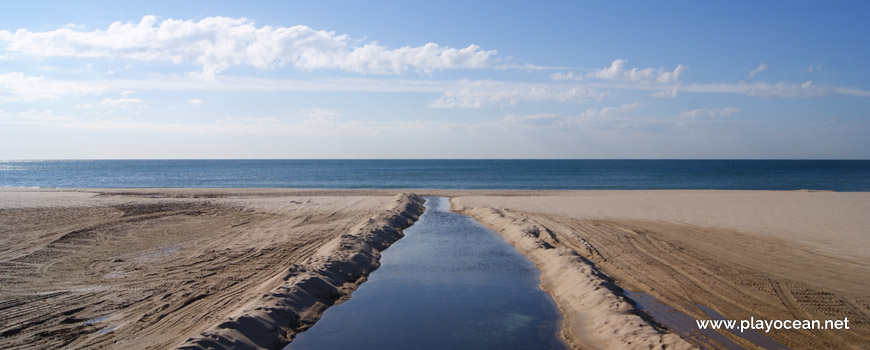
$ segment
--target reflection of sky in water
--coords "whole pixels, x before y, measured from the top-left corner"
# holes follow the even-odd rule
[[[707,329],[699,330],[694,318],[667,305],[659,303],[649,294],[642,292],[632,292],[623,290],[625,295],[636,303],[638,308],[646,313],[662,325],[679,334],[684,338],[697,345],[708,348],[743,349],[741,347],[722,335],[711,329]]]
[[[109,318],[111,316],[103,316],[93,319],[82,322],[86,325],[91,324],[101,322]]]
[[[787,347],[764,335],[752,330],[745,330],[742,332],[739,330],[730,330],[732,333],[766,349],[787,349]],[[714,320],[725,320],[726,318],[713,309],[696,303],[696,307],[697,307]]]
[[[428,349],[524,349],[532,348],[565,349],[558,338],[558,311],[549,296],[539,288],[539,272],[530,262],[499,236],[468,217],[449,212],[449,203],[446,198],[428,198],[427,211],[415,225],[405,231],[406,236],[384,252],[381,260],[382,266],[370,275],[369,280],[354,292],[350,300],[327,310],[316,326],[299,335],[287,350],[338,348],[367,349],[403,348]]]
[[[699,329],[694,318],[667,305],[659,303],[656,299],[647,293],[624,291],[624,294],[636,303],[638,308],[642,310],[658,322],[694,343],[705,347],[735,349],[742,349],[742,347],[736,344],[718,332],[711,329]],[[732,333],[766,349],[788,349],[784,345],[780,344],[772,339],[751,330],[747,330],[742,333],[738,329]],[[703,305],[697,304],[695,305],[708,315],[711,319],[727,319],[714,310]]]

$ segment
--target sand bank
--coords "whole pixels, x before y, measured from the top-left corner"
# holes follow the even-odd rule
[[[499,232],[541,267],[544,287],[553,294],[566,317],[564,335],[572,344],[595,348],[624,347],[627,341],[641,341],[640,347],[669,341],[639,327],[629,327],[631,309],[601,292],[611,286],[608,279],[623,288],[647,293],[696,319],[710,319],[698,305],[706,306],[730,319],[850,319],[854,326],[849,330],[774,330],[768,336],[792,348],[863,348],[870,337],[870,214],[870,193],[734,191],[578,191],[553,195],[521,196],[470,196],[454,198],[453,202],[458,211],[466,213]],[[753,344],[728,332],[720,332],[736,344],[751,348]],[[600,320],[609,321],[609,326],[601,325]]]
[[[318,196],[261,196],[268,191],[234,191],[223,196],[200,196],[197,191],[174,190],[126,195],[97,191],[3,189],[0,194],[0,315],[0,349],[31,343],[44,348],[171,348],[236,316],[244,316],[243,311],[296,276],[287,269],[293,267],[302,274],[312,275],[319,268],[310,262],[339,265],[346,254],[339,245],[367,250],[363,255],[346,257],[370,259],[382,246],[370,240],[384,239],[383,245],[398,237],[387,228],[406,226],[409,220],[389,217],[401,206],[417,200],[386,195],[346,196],[339,193],[320,192]],[[375,267],[374,263],[362,261],[366,265],[346,277],[351,285],[336,284],[342,293],[360,278],[356,274]],[[316,306],[303,316],[299,326],[316,318]],[[321,279],[337,282],[342,276],[325,276]],[[229,198],[238,195],[255,197]]]
[[[396,195],[384,211],[355,227],[350,233],[341,235],[320,248],[315,255],[303,264],[295,265],[271,280],[264,283],[263,289],[271,290],[231,315],[228,320],[185,342],[180,349],[275,349],[287,344],[295,334],[312,326],[327,307],[347,298],[370,273],[379,266],[380,251],[386,248],[403,236],[401,230],[411,225],[423,211],[423,199],[415,195]]]
[[[693,347],[675,334],[669,334],[660,328],[654,328],[654,324],[643,319],[636,311],[633,305],[620,296],[619,287],[591,263],[560,243],[554,233],[528,219],[503,210],[479,207],[470,209],[458,208],[459,212],[467,214],[496,230],[521,252],[532,260],[541,269],[542,288],[553,296],[563,316],[562,325],[562,338],[573,348],[610,349],[623,348],[650,349],[654,348],[689,349]]]

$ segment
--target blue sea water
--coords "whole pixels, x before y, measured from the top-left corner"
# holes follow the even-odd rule
[[[844,191],[870,191],[870,160],[36,160],[32,161],[0,161],[0,187],[50,187],[65,188],[98,187],[217,187],[264,188],[402,188],[459,189],[663,189],[825,190]]]

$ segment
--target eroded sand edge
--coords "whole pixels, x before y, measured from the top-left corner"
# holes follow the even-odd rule
[[[561,336],[568,345],[577,349],[652,349],[656,348],[681,349],[690,349],[694,347],[676,334],[667,333],[655,323],[643,318],[633,305],[621,297],[621,289],[592,263],[560,243],[551,230],[529,219],[499,209],[479,207],[475,208],[455,207],[458,212],[468,215],[503,235],[506,240],[531,260],[541,270],[542,288],[554,298],[563,316]]]
[[[230,319],[215,326],[181,345],[180,349],[273,349],[289,342],[296,333],[308,328],[315,323],[326,308],[345,298],[363,282],[368,274],[379,266],[380,252],[403,236],[401,230],[411,225],[423,211],[423,199],[411,193],[396,196],[388,208],[382,213],[362,224],[352,233],[342,235],[324,246],[304,264],[291,267],[280,276],[280,285],[234,314]]]

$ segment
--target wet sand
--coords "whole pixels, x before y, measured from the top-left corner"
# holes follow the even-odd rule
[[[453,197],[454,210],[467,214],[500,233],[542,269],[542,285],[554,295],[564,316],[563,337],[577,348],[670,346],[687,348],[690,344],[647,318],[619,294],[619,287],[649,294],[664,303],[695,318],[708,318],[697,305],[702,305],[732,319],[850,319],[851,330],[773,331],[768,336],[792,348],[856,348],[868,347],[870,312],[870,193],[731,191],[507,191],[223,189],[129,189],[41,190],[0,189],[0,202],[0,348],[36,343],[45,348],[165,348],[222,336],[255,344],[266,339],[243,339],[231,324],[243,318],[268,323],[269,316],[250,312],[279,309],[303,315],[281,330],[285,339],[315,320],[324,307],[342,300],[377,263],[377,252],[399,237],[396,233],[369,235],[373,230],[384,233],[408,225],[409,197],[394,197],[401,192]],[[330,298],[303,298],[305,281],[329,281]],[[363,267],[363,275],[333,274],[336,261]],[[752,346],[746,340],[724,331],[723,337],[743,346]],[[264,302],[290,299],[304,302],[278,305]]]

